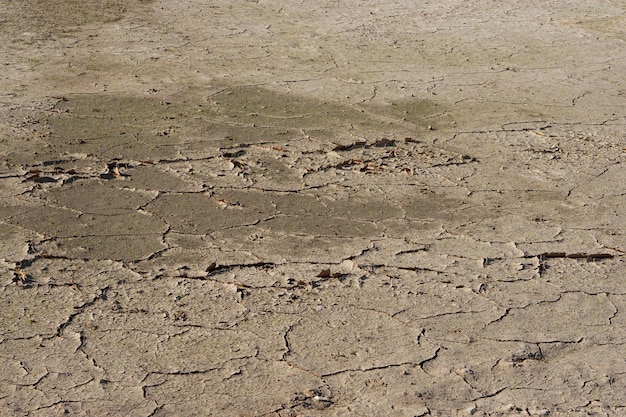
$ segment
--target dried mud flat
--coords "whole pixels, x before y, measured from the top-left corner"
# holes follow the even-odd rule
[[[0,41],[3,59],[0,80],[0,414],[4,416],[588,416],[626,416],[626,79],[626,10],[623,1],[565,2],[460,0],[434,2],[316,1],[17,1],[3,0],[0,9]]]

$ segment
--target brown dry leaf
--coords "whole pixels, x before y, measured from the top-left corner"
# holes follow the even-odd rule
[[[325,268],[327,269],[323,269],[317,276],[317,277],[324,278],[330,278],[331,276],[331,272],[330,268]]]
[[[27,281],[28,277],[26,273],[18,267],[14,270],[14,275],[13,282],[20,283],[18,284],[23,284]]]
[[[391,140],[387,138],[382,138],[375,141],[374,146],[379,147],[395,146],[395,140]]]
[[[347,275],[339,272],[332,273],[330,268],[326,268],[321,271],[320,272],[317,276],[317,277],[322,278],[339,278],[344,276]]]
[[[103,174],[100,175],[100,178],[111,180],[109,179],[123,179],[126,175],[122,174],[119,169],[120,164],[118,162],[114,161],[114,162],[107,163],[107,172]],[[126,167],[129,165],[125,164],[121,165]]]
[[[345,145],[338,145],[332,150],[335,151],[345,151],[352,150],[352,149],[365,147],[367,143],[366,141],[358,141],[351,144]]]
[[[282,147],[278,146],[272,146],[271,149],[277,151],[286,153],[290,151]]]
[[[336,165],[336,167],[341,169],[342,168],[355,165],[358,165],[364,162],[363,161],[362,159],[348,159],[350,160],[346,160]]]
[[[231,161],[234,166],[234,167],[242,169],[246,167],[245,163],[241,161],[234,159],[231,160]]]
[[[365,166],[361,168],[361,172],[373,172],[379,169],[382,169],[382,167],[380,167],[374,162],[368,162]]]
[[[206,272],[209,273],[210,273],[216,270],[217,269],[217,265],[216,262],[212,262],[206,269]]]

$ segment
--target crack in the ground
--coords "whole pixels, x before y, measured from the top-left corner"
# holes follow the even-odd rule
[[[417,362],[408,361],[406,362],[397,363],[361,368],[353,368],[343,369],[329,373],[321,374],[321,378],[326,378],[346,373],[357,372],[365,373],[373,371],[391,369],[406,366],[415,366],[419,367],[425,361]],[[426,361],[430,360],[430,358],[425,360]]]
[[[74,307],[74,312],[70,314],[68,318],[65,321],[58,325],[53,335],[45,337],[44,336],[44,340],[48,340],[57,337],[61,336],[65,328],[67,328],[74,320],[78,316],[84,313],[87,308],[92,306],[96,303],[101,300],[106,300],[107,294],[111,287],[110,286],[106,286],[102,288],[99,288],[97,292],[92,299],[78,306]]]

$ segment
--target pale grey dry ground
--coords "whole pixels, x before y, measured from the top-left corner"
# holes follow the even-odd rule
[[[0,74],[0,285],[0,415],[7,416],[402,416],[626,415],[626,197],[626,6],[623,1],[315,1],[83,1],[2,1],[0,12],[2,70]]]

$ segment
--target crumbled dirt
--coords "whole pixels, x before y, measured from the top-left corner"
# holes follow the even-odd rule
[[[0,255],[0,413],[4,416],[466,416],[617,416],[626,414],[626,81],[626,10],[620,1],[565,2],[460,0],[421,2],[237,0],[5,1],[0,12]]]

